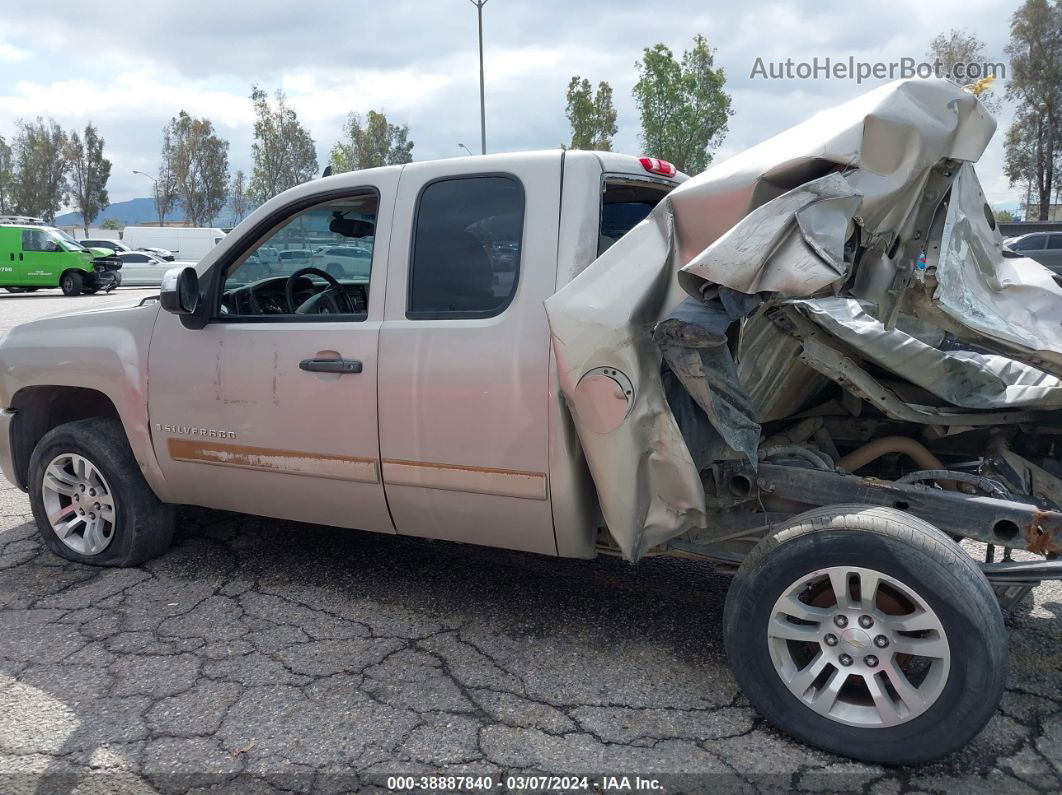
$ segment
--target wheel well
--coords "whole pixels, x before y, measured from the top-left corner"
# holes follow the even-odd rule
[[[44,435],[57,426],[72,421],[97,417],[120,419],[117,409],[107,396],[96,390],[77,387],[59,386],[26,387],[14,395],[11,406],[16,412],[12,430],[12,451],[17,485],[24,489],[27,485],[29,461],[33,450]]]

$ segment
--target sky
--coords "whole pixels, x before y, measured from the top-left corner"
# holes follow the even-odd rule
[[[19,3],[7,11],[0,32],[0,134],[11,141],[17,120],[51,116],[66,129],[96,124],[113,165],[109,189],[112,202],[151,195],[151,182],[132,171],[157,172],[162,126],[180,110],[209,117],[229,144],[230,167],[251,173],[251,86],[282,90],[314,138],[322,168],[349,111],[385,110],[391,123],[408,124],[417,161],[463,155],[457,143],[479,150],[479,101],[476,8],[467,0],[351,0],[134,2],[101,0],[94,2]],[[720,2],[713,0],[489,0],[484,8],[487,148],[493,152],[559,147],[570,139],[564,97],[569,79],[575,74],[611,84],[618,113],[617,151],[640,154],[639,119],[631,94],[642,49],[661,41],[680,54],[698,32],[706,37],[725,73],[734,113],[716,162],[888,80],[791,79],[768,80],[751,75],[757,58],[770,61],[826,59],[890,63],[908,57],[922,62],[933,37],[956,27],[983,39],[988,59],[1001,62],[1017,0],[890,0],[886,3],[819,0]],[[1002,139],[1014,109],[1005,105],[995,137],[977,168],[993,206],[1011,207],[1024,197],[1002,174]]]

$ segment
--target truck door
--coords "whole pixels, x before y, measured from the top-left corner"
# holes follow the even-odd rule
[[[388,288],[380,349],[380,424],[383,476],[389,505],[398,533],[556,554],[548,478],[548,384],[550,337],[542,303],[554,290],[560,193],[561,152],[409,164],[402,172],[391,242]]]
[[[377,348],[384,303],[388,235],[399,169],[388,170],[353,188],[303,197],[265,217],[215,261],[201,283],[215,282],[212,320],[201,329],[185,328],[178,316],[160,313],[149,354],[149,412],[153,443],[171,500],[255,514],[382,532],[394,532],[384,499],[379,462],[377,403]],[[371,267],[365,277],[339,280],[306,270],[303,262],[279,262],[264,270],[255,253],[261,247],[306,249],[351,242],[352,236],[371,250]]]

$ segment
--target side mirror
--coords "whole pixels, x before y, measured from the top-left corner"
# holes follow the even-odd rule
[[[161,283],[160,300],[162,308],[171,313],[179,315],[189,315],[194,314],[199,305],[200,295],[198,276],[193,266],[179,266],[168,270],[163,276]]]

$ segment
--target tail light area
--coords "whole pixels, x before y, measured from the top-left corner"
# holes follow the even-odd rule
[[[672,177],[676,175],[677,171],[676,167],[668,161],[662,159],[649,157],[641,157],[639,161],[643,168],[650,173],[668,177]]]

